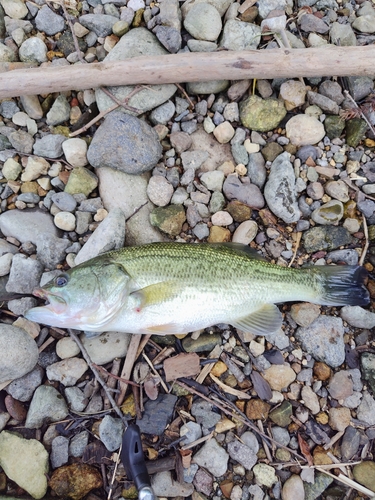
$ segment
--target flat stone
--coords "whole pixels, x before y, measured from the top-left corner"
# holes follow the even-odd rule
[[[106,332],[92,338],[89,338],[84,335],[81,336],[81,340],[88,353],[93,362],[98,365],[104,365],[112,361],[116,358],[123,358],[126,356],[130,340],[130,335],[126,333],[114,332]]]
[[[54,35],[58,33],[63,31],[65,27],[65,22],[63,17],[59,15],[54,12],[45,4],[38,12],[35,18],[36,26],[39,31],[43,31],[48,35]]]
[[[63,153],[62,147],[62,143],[68,138],[63,135],[57,134],[48,134],[42,138],[36,140],[33,149],[34,154],[42,157],[55,158],[60,157]]]
[[[308,253],[313,253],[320,250],[333,250],[341,246],[347,245],[352,242],[352,237],[345,227],[329,225],[331,226],[316,226],[304,232],[303,239],[304,247]]]
[[[75,385],[76,383],[88,369],[87,363],[82,359],[74,357],[76,358],[68,358],[64,360],[52,364],[48,366],[46,371],[47,377],[50,381],[57,381],[61,383],[66,387]]]
[[[364,461],[359,464],[355,465],[353,469],[353,473],[354,479],[364,486],[372,491],[375,490],[375,461]]]
[[[19,57],[22,62],[31,62],[42,63],[47,61],[47,47],[41,39],[37,37],[30,37],[23,42],[19,49]]]
[[[71,465],[67,465],[60,467],[53,472],[48,483],[53,492],[54,495],[61,497],[69,497],[73,499],[83,499],[92,489],[101,488],[103,484],[102,478],[100,472],[93,466],[78,462]]]
[[[264,204],[264,199],[262,194],[259,188],[254,184],[248,184],[241,182],[240,178],[235,174],[230,174],[225,180],[223,186],[223,191],[225,195],[228,200],[237,200],[253,208],[258,209],[263,208]]]
[[[16,379],[7,386],[6,390],[11,396],[19,401],[23,402],[30,401],[35,390],[35,389],[41,385],[44,374],[43,369],[38,365],[31,371],[30,371],[25,375],[21,377]],[[30,359],[30,352],[28,352],[28,356]]]
[[[150,215],[150,220],[151,224],[159,229],[163,232],[170,236],[177,236],[182,231],[182,226],[186,219],[186,215],[183,206],[179,205],[170,205],[166,207],[158,207],[153,210]]]
[[[221,17],[216,8],[208,3],[196,3],[188,12],[184,20],[184,28],[197,40],[216,41],[220,34],[222,27]]]
[[[168,205],[171,200],[174,190],[172,185],[167,179],[159,175],[151,177],[147,187],[147,194],[150,199],[155,205],[160,206],[164,206]]]
[[[292,117],[286,124],[286,135],[290,140],[292,144],[296,146],[311,145],[315,144],[322,140],[325,134],[324,126],[320,121],[313,117],[305,114],[299,114]]]
[[[245,444],[243,444],[236,440],[234,440],[228,444],[227,449],[229,454],[231,458],[239,463],[248,470],[251,470],[257,462],[257,456],[255,452]]]
[[[311,217],[316,223],[324,225],[336,225],[342,218],[344,214],[344,207],[341,201],[335,200],[331,200],[318,208],[312,212]]]
[[[257,234],[258,230],[258,226],[256,222],[251,220],[248,220],[243,222],[238,226],[233,234],[232,241],[237,243],[241,243],[247,245],[252,241],[253,241]]]
[[[213,438],[206,442],[197,453],[193,457],[194,462],[200,466],[205,468],[212,474],[216,477],[222,476],[227,470],[227,465],[229,457],[228,453],[218,444],[215,438]]]
[[[83,139],[77,138],[71,138],[64,141],[62,147],[66,160],[74,167],[82,167],[86,166],[88,162],[87,157],[87,143]]]
[[[145,411],[141,420],[137,420],[137,424],[140,428],[140,432],[159,436],[163,434],[167,425],[170,421],[172,417],[177,397],[171,394],[160,394],[156,400],[150,400],[145,403]]]
[[[280,391],[287,388],[296,378],[296,374],[292,368],[287,364],[282,365],[272,365],[271,367],[264,371],[263,378],[271,385],[271,389],[275,390]]]
[[[64,191],[73,195],[82,193],[87,196],[95,190],[98,185],[98,177],[90,170],[85,167],[75,167],[71,172],[67,183],[65,187]]]
[[[331,428],[337,431],[344,431],[349,426],[351,419],[351,413],[349,408],[341,407],[339,408],[330,408],[329,413],[329,424]]]
[[[6,291],[10,292],[26,294],[31,294],[35,287],[39,286],[41,276],[44,269],[43,265],[38,261],[34,259],[26,257],[24,254],[17,254],[13,256],[11,269],[10,270],[9,279],[6,286]]]
[[[69,456],[68,449],[69,451],[69,439],[63,436],[58,436],[52,440],[52,444],[50,457],[52,468],[55,469],[63,465],[68,462]]]
[[[121,445],[124,428],[122,421],[118,418],[114,418],[109,415],[106,415],[101,422],[99,426],[99,436],[101,440],[105,446],[109,451],[115,451],[119,449]]]
[[[331,42],[336,45],[347,46],[356,46],[357,44],[356,36],[350,24],[348,23],[342,24],[338,22],[333,22],[331,26],[330,25],[330,30],[329,34]]]
[[[105,37],[111,34],[113,25],[119,20],[117,17],[109,15],[103,14],[86,14],[79,17],[80,24],[90,30],[95,32],[98,37]]]
[[[36,389],[36,390],[31,401],[25,424],[25,427],[29,429],[39,429],[44,423],[55,422],[62,420],[68,415],[69,411],[64,399],[56,389],[50,386],[42,385]]]
[[[237,51],[253,49],[257,48],[260,42],[261,29],[257,24],[248,23],[233,19],[230,19],[225,23],[219,46],[225,49]]]
[[[357,418],[362,421],[366,423],[370,426],[375,425],[375,399],[366,391],[364,390],[362,400],[360,404],[357,409]]]
[[[340,315],[344,321],[357,328],[368,329],[372,329],[375,325],[375,313],[366,310],[359,306],[344,306],[340,311]]]
[[[155,474],[151,477],[151,484],[154,494],[158,496],[163,498],[167,497],[169,498],[188,497],[194,492],[194,485],[185,483],[182,484],[174,480],[170,471],[165,471],[163,472],[159,472]]]

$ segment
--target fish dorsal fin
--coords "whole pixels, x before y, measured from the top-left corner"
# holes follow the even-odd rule
[[[251,333],[257,335],[266,335],[275,332],[281,327],[282,321],[282,314],[276,305],[272,304],[264,304],[261,308],[245,317],[237,319],[233,321],[228,321],[236,328],[238,328],[248,333]]]
[[[220,246],[225,247],[234,251],[232,252],[245,254],[250,258],[267,262],[267,260],[260,254],[254,249],[246,245],[240,243],[230,242],[226,242],[222,243],[214,243],[210,245],[216,246]]]
[[[150,285],[141,289],[139,289],[131,293],[130,296],[139,300],[139,307],[142,309],[149,306],[162,303],[167,301],[173,298],[182,292],[183,286],[177,282],[171,281],[166,281]]]

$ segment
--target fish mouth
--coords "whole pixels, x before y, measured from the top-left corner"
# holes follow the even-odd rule
[[[35,288],[33,291],[33,295],[46,301],[45,308],[56,314],[62,314],[67,309],[67,304],[65,300],[60,296],[51,292],[45,290],[41,288]]]

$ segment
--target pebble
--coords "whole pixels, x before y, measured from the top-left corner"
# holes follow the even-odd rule
[[[0,464],[8,478],[16,483],[19,487],[23,489],[34,498],[43,498],[47,491],[47,475],[49,467],[49,458],[48,453],[42,444],[37,439],[26,439],[15,433],[4,430],[0,434]]]
[[[59,15],[54,12],[45,4],[38,12],[35,18],[36,26],[38,30],[44,32],[48,35],[54,35],[64,30],[65,26],[65,22],[63,17]]]
[[[230,122],[229,121],[225,121],[220,124],[213,130],[213,134],[218,142],[222,144],[226,144],[227,143],[233,138],[235,131]],[[203,4],[199,4],[197,5],[201,5]]]
[[[316,144],[323,139],[325,132],[323,124],[317,119],[311,116],[304,114],[300,114],[292,117],[286,124],[286,135],[290,140],[291,143],[296,146],[312,145]]]
[[[186,483],[182,484],[178,482],[173,479],[170,471],[164,471],[154,474],[151,478],[151,483],[152,489],[155,495],[162,498],[169,497],[173,498],[184,497],[189,497],[194,491],[194,485]]]
[[[86,14],[79,17],[79,21],[81,25],[94,32],[99,37],[105,37],[111,34],[113,25],[119,20],[118,18],[110,15],[102,14]]]
[[[344,431],[349,426],[351,419],[351,413],[349,408],[340,407],[338,408],[330,408],[329,413],[329,424],[333,430],[340,431]]]
[[[13,256],[8,282],[6,285],[6,291],[10,292],[26,294],[31,294],[35,288],[39,286],[40,279],[44,269],[42,264],[35,259],[29,258],[22,254],[17,254]]]
[[[282,500],[294,500],[298,498],[300,500],[305,500],[305,492],[303,482],[299,475],[293,474],[286,480],[282,488]]]
[[[40,429],[44,423],[56,422],[65,418],[69,412],[66,402],[59,392],[53,387],[44,385],[40,385],[35,391],[32,399],[30,405],[25,424],[25,427],[29,429]]]
[[[45,233],[41,235],[38,235],[36,240],[37,252],[37,256],[38,260],[42,263],[45,268],[50,270],[55,269],[57,265],[62,263],[66,257],[66,250],[70,244],[70,240],[66,239],[59,238],[52,234]]]
[[[372,491],[375,491],[375,461],[364,461],[359,464],[356,464],[353,469],[353,473],[354,479],[364,486]]]
[[[102,478],[100,472],[95,467],[82,463],[74,463],[71,465],[67,465],[57,468],[52,474],[49,480],[48,484],[54,495],[62,497],[67,497],[79,499],[84,498],[92,489],[101,488],[103,484]]]
[[[160,436],[164,433],[166,427],[171,420],[177,398],[177,397],[171,394],[160,394],[156,400],[150,400],[145,403],[145,411],[141,420],[137,419],[137,424],[140,428],[141,432],[144,433]]]
[[[197,3],[191,7],[184,20],[184,26],[188,33],[197,40],[216,41],[222,29],[222,24],[220,15],[216,8],[208,3]]]
[[[82,456],[87,445],[89,440],[89,435],[88,431],[82,431],[71,438],[69,446],[69,455],[73,457],[80,457]]]
[[[254,240],[258,232],[258,226],[256,222],[251,220],[249,220],[241,223],[237,228],[233,234],[232,241],[236,243],[241,243],[247,245]]]
[[[294,80],[289,80],[281,84],[280,91],[280,97],[286,102],[284,102],[286,110],[289,111],[297,107],[301,106],[305,103],[306,91],[305,85],[303,85],[300,81]]]
[[[164,207],[170,203],[174,190],[172,184],[164,177],[158,175],[151,177],[147,187],[147,194],[151,202],[158,206]]]
[[[40,139],[36,139],[33,149],[34,154],[43,157],[54,158],[58,158],[63,154],[62,143],[68,139],[64,135],[56,134],[48,134]]]
[[[227,470],[227,465],[229,457],[228,453],[220,446],[215,438],[210,439],[212,440],[207,441],[193,457],[193,461],[201,467],[206,468],[210,473],[216,477],[222,476]]]
[[[22,329],[12,325],[0,324],[0,384],[22,377],[33,370],[38,360],[38,349],[36,344],[32,338]]]
[[[233,223],[233,219],[231,215],[228,212],[224,211],[218,211],[211,216],[211,220],[214,225],[219,226],[227,226]]]
[[[63,211],[57,213],[54,218],[54,223],[58,228],[63,230],[66,231],[74,231],[76,224],[76,218],[72,213]]]
[[[2,0],[1,4],[7,16],[8,16],[13,19],[22,19],[26,17],[28,13],[28,10],[25,4],[20,0]]]
[[[113,168],[131,174],[140,174],[149,170],[155,166],[161,155],[162,149],[157,134],[146,122],[128,114],[119,113],[115,113],[107,116],[103,124],[99,126],[89,147],[87,155],[89,163],[96,168],[107,167]]]
[[[332,200],[328,202],[317,208],[312,212],[311,217],[316,224],[329,225],[336,225],[342,218],[344,214],[344,206],[340,201],[336,200]]]
[[[11,133],[8,138],[13,148],[21,153],[30,154],[32,153],[34,142],[34,140],[32,136],[26,132],[22,130],[18,130]]]
[[[77,206],[77,202],[74,197],[70,194],[66,192],[61,192],[57,193],[54,193],[51,198],[54,204],[62,211],[70,212],[74,212]]]
[[[125,333],[117,332],[106,332],[92,338],[82,335],[81,340],[83,344],[90,356],[93,362],[98,365],[104,365],[112,361],[116,358],[124,358],[127,352],[130,340],[130,335]]]
[[[320,406],[318,398],[315,392],[309,386],[305,385],[302,388],[301,395],[303,402],[304,400],[304,405],[310,410],[313,415],[316,415],[320,410]]]
[[[256,482],[261,486],[266,486],[264,487],[271,488],[278,480],[278,479],[275,473],[275,469],[267,464],[259,463],[254,466],[253,470]]]
[[[190,421],[185,424],[182,425],[180,429],[180,437],[184,437],[183,444],[186,445],[191,443],[201,438],[202,436],[202,430],[200,425],[194,422]]]
[[[109,415],[106,415],[101,422],[99,426],[99,436],[108,451],[114,451],[118,450],[121,446],[124,429],[122,421],[118,418],[114,418]]]
[[[72,194],[83,194],[87,196],[95,190],[98,185],[98,177],[90,170],[85,167],[75,167],[71,172],[67,183],[65,187],[65,192]]]
[[[60,467],[68,462],[69,456],[68,449],[69,451],[69,439],[63,436],[58,436],[53,439],[52,443],[50,456],[51,464],[53,469]]]
[[[26,114],[32,119],[37,120],[41,119],[43,116],[43,111],[39,101],[38,96],[34,95],[30,95],[26,96],[20,96],[20,101]]]
[[[292,305],[291,310],[291,316],[296,323],[300,326],[307,327],[311,325],[320,315],[320,306],[315,304],[307,303],[298,303]]]
[[[224,25],[222,32],[220,43],[219,46],[225,49],[237,51],[255,49],[258,47],[260,40],[261,28],[255,24],[243,22],[235,19],[229,19]]]
[[[271,389],[278,391],[285,389],[296,379],[296,374],[292,368],[287,364],[282,365],[273,365],[269,368],[265,370],[263,376],[266,381],[270,384]]]
[[[324,316],[319,316],[309,327],[299,327],[296,332],[296,338],[302,343],[302,348],[310,354],[316,359],[325,363],[329,366],[335,368],[342,364],[345,359],[345,350],[343,337],[344,333],[344,328],[341,318]]]
[[[7,386],[6,391],[15,399],[22,402],[30,401],[35,390],[41,383],[43,378],[44,372],[42,368],[38,364],[34,369],[30,371],[23,376],[15,379]],[[28,357],[32,359],[33,355],[29,351]]]
[[[240,103],[240,119],[242,124],[249,129],[261,132],[267,132],[277,127],[286,114],[286,110],[283,103],[276,99],[271,98],[267,99],[263,99],[255,95],[252,95]],[[227,21],[226,27],[229,23]]]
[[[340,311],[340,315],[342,319],[351,325],[357,328],[370,329],[375,326],[375,313],[373,313],[364,309],[359,306],[344,306]]]
[[[358,430],[353,427],[348,426],[345,431],[344,435],[342,439],[340,449],[342,458],[347,461],[351,459],[357,453],[360,443],[361,436]]]
[[[256,209],[260,209],[264,207],[265,202],[262,194],[259,188],[254,184],[249,184],[242,182],[240,178],[235,174],[230,174],[225,180],[223,186],[223,191],[225,195],[228,200],[237,200],[251,207]]]
[[[87,157],[87,143],[83,139],[75,138],[71,138],[63,142],[62,147],[66,160],[74,167],[82,167],[86,166],[88,162]]]
[[[375,399],[366,391],[363,392],[362,400],[360,404],[357,409],[357,418],[370,426],[375,424]]]
[[[77,387],[67,387],[65,390],[65,396],[68,403],[70,409],[76,412],[83,412],[87,406],[88,400],[83,392]]]
[[[61,383],[66,387],[75,385],[76,383],[88,369],[88,365],[84,360],[80,358],[75,357],[73,358],[69,358],[52,364],[48,366],[46,372],[48,380],[53,381],[57,381]]]
[[[248,470],[251,470],[257,462],[257,456],[255,452],[245,444],[240,443],[242,442],[235,440],[228,444],[227,448],[229,455],[231,459],[236,461],[242,465]]]
[[[299,220],[300,216],[297,200],[297,195],[295,187],[295,177],[293,167],[289,159],[290,157],[289,153],[285,152],[276,158],[272,164],[270,172],[264,190],[264,195],[267,203],[271,211],[287,223],[295,222]]]

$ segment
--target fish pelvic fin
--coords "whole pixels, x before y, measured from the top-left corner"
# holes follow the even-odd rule
[[[265,335],[276,332],[282,326],[282,314],[276,305],[272,304],[264,304],[261,308],[245,317],[230,321],[231,325],[247,333],[251,333],[255,335]]]
[[[175,282],[171,281],[166,281],[164,282],[156,283],[135,291],[131,293],[131,296],[139,300],[140,309],[165,302],[177,296],[181,292],[183,287],[179,284]]]
[[[321,285],[322,291],[321,296],[316,302],[322,305],[337,306],[346,305],[357,306],[367,305],[370,300],[369,293],[364,284],[368,274],[365,268],[361,266],[317,266],[308,270],[315,274]]]

